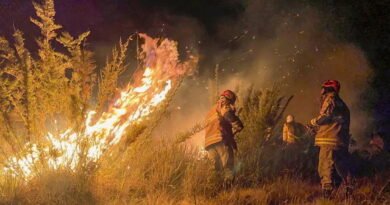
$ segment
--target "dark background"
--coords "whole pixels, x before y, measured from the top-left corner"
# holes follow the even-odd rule
[[[390,71],[388,67],[390,63],[390,1],[344,0],[276,0],[272,1],[258,0],[261,6],[256,16],[262,18],[256,19],[245,19],[244,15],[248,9],[251,1],[224,0],[113,0],[56,0],[57,22],[70,32],[75,35],[87,30],[91,30],[90,43],[99,57],[99,52],[105,53],[121,37],[125,37],[135,32],[145,32],[151,35],[164,36],[179,40],[182,50],[186,47],[195,47],[200,55],[200,74],[210,71],[213,67],[207,66],[212,62],[218,62],[222,60],[214,56],[215,51],[228,52],[241,49],[241,38],[247,38],[248,34],[255,34],[260,38],[272,38],[275,32],[274,19],[292,14],[299,8],[314,8],[320,13],[325,29],[340,41],[352,43],[363,50],[374,72],[369,80],[371,87],[367,89],[361,101],[362,105],[373,114],[375,121],[375,127],[388,133],[390,128]],[[10,38],[15,27],[19,28],[25,32],[28,45],[33,50],[35,45],[33,39],[39,32],[27,19],[35,14],[30,0],[0,0],[0,35]],[[229,32],[221,32],[221,27],[228,27],[234,25]]]

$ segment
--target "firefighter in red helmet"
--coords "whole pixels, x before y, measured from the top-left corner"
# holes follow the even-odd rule
[[[209,158],[214,164],[216,171],[220,173],[223,173],[225,180],[230,181],[234,178],[234,150],[237,150],[237,146],[234,137],[235,134],[243,129],[243,125],[241,121],[236,114],[235,103],[237,97],[235,93],[230,90],[225,90],[227,91],[222,92],[215,106],[211,110],[208,114],[206,119],[207,125],[205,129],[205,149],[207,150]]]
[[[321,97],[321,106],[319,115],[310,121],[311,126],[316,127],[315,145],[319,147],[320,151],[319,156],[318,172],[321,179],[321,183],[324,197],[329,197],[335,187],[335,181],[334,177],[336,173],[341,177],[347,188],[346,193],[349,195],[351,191],[351,172],[352,166],[348,150],[350,137],[349,129],[350,125],[350,112],[347,106],[339,96],[340,84],[337,80],[327,80],[322,84]]]

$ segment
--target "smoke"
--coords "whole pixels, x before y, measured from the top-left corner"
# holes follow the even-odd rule
[[[277,20],[275,32],[275,36],[271,39],[256,42],[255,58],[247,70],[243,71],[243,77],[248,81],[253,82],[261,87],[268,87],[274,82],[280,83],[282,91],[287,95],[291,94],[295,96],[287,112],[293,114],[302,122],[307,122],[313,117],[318,115],[319,107],[319,98],[320,86],[322,82],[328,79],[337,79],[342,83],[341,96],[345,101],[351,110],[351,131],[353,136],[358,139],[363,138],[371,120],[369,116],[363,109],[364,100],[361,98],[363,93],[368,87],[368,80],[372,71],[368,62],[363,52],[357,47],[351,43],[339,41],[333,34],[328,32],[325,26],[321,16],[315,9],[303,9],[301,11]]]
[[[210,89],[208,81],[213,80],[215,64],[219,63],[219,90],[228,89],[233,89],[237,86],[246,87],[252,83],[259,88],[270,88],[276,84],[279,85],[283,94],[295,96],[285,114],[294,114],[299,122],[307,123],[319,113],[319,101],[321,85],[324,80],[335,79],[341,82],[341,96],[351,110],[351,135],[359,141],[364,140],[371,125],[372,119],[368,112],[363,108],[364,102],[362,95],[368,88],[372,70],[363,51],[354,44],[340,40],[335,34],[329,31],[326,15],[321,13],[315,8],[292,3],[289,12],[283,9],[288,6],[276,5],[270,2],[260,1],[252,1],[238,20],[222,22],[218,28],[217,39],[224,39],[224,43],[217,44],[210,41],[210,45],[201,45],[201,54],[200,74],[196,79],[192,79],[186,82],[177,98],[170,117],[162,126],[164,131],[157,133],[169,136],[178,131],[188,128],[196,122],[202,121],[210,106]]]
[[[335,24],[332,20],[331,14],[323,13],[321,9],[305,1],[267,0],[250,0],[245,2],[233,0],[226,1],[226,5],[204,8],[201,0],[197,6],[172,0],[170,6],[157,1],[148,1],[144,3],[140,1],[93,1],[89,0],[56,1],[58,21],[66,29],[75,34],[91,29],[90,45],[94,49],[98,64],[102,67],[112,47],[120,38],[124,39],[135,32],[143,32],[155,37],[166,37],[178,41],[181,55],[191,53],[200,55],[199,74],[185,81],[170,110],[170,115],[156,131],[156,135],[169,136],[190,127],[195,123],[202,121],[210,106],[210,95],[215,94],[209,82],[213,81],[215,66],[219,63],[219,90],[234,89],[237,85],[246,86],[253,84],[260,88],[269,88],[276,84],[280,84],[283,94],[295,96],[286,113],[295,115],[298,121],[305,123],[318,114],[320,85],[326,79],[337,79],[342,83],[341,96],[350,107],[352,117],[351,131],[354,138],[363,139],[371,125],[372,118],[363,107],[364,101],[361,96],[367,89],[372,70],[363,51],[358,46],[338,38]],[[29,28],[28,33],[37,34],[26,19],[33,14],[31,2],[13,1],[6,1],[10,6],[9,13],[0,14],[1,26],[8,33],[12,33],[13,25],[19,28]],[[126,84],[136,65],[134,58],[129,58],[130,70],[121,77],[122,84]],[[128,55],[135,56],[135,46],[130,46]],[[237,9],[226,9],[226,7],[238,4]],[[77,8],[84,8],[85,12],[77,12]],[[200,10],[206,11],[202,17]],[[186,8],[182,12],[179,8]],[[27,42],[34,42],[30,38]],[[230,11],[234,14],[225,14]]]

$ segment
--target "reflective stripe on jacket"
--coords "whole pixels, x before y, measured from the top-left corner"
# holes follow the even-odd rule
[[[348,146],[349,142],[350,111],[347,106],[339,96],[335,92],[324,94],[321,106],[320,114],[317,118],[312,119],[311,124],[319,126],[315,139],[315,145],[320,146],[328,145],[329,146]]]

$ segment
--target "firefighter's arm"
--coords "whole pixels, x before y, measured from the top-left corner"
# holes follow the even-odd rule
[[[223,117],[232,124],[232,126],[234,133],[237,133],[241,131],[244,127],[242,122],[236,114],[234,109],[229,108],[225,111],[227,112],[224,112]]]
[[[327,96],[323,103],[320,111],[320,115],[317,117],[312,119],[310,122],[311,125],[316,126],[322,125],[330,123],[333,117],[333,113],[335,106],[335,99],[333,95]]]

